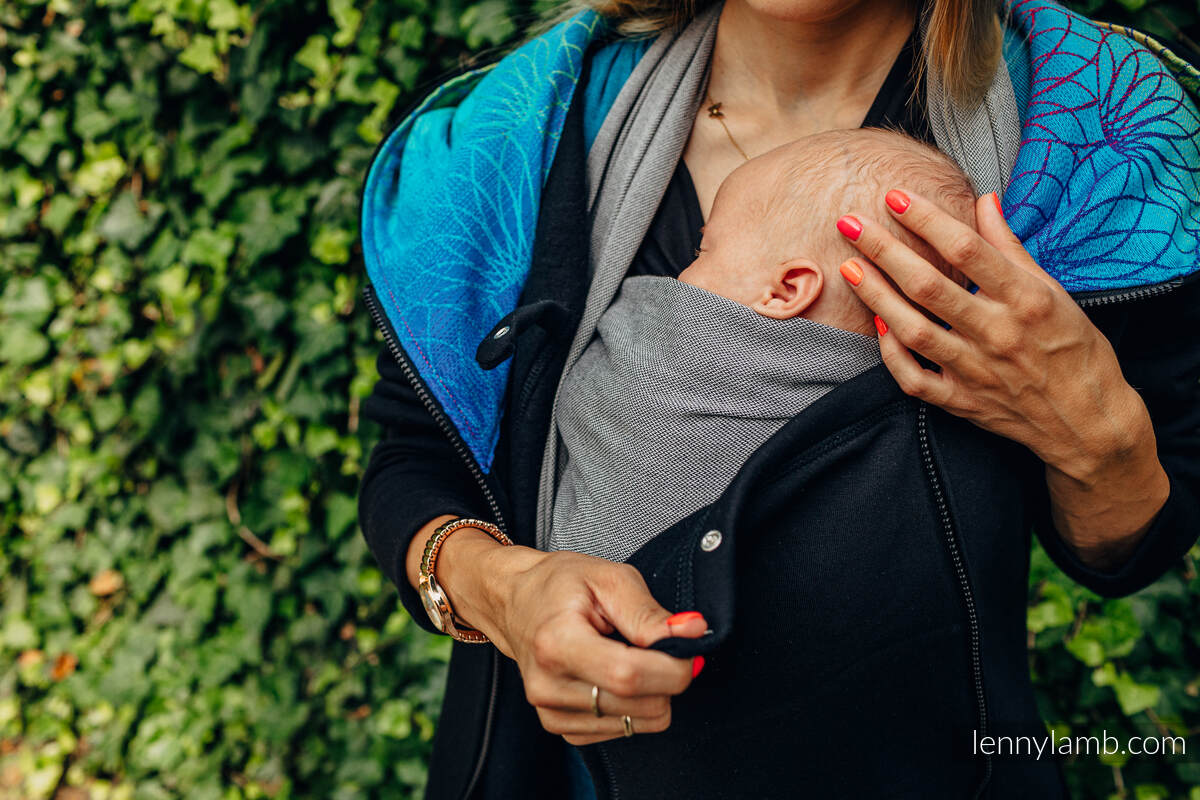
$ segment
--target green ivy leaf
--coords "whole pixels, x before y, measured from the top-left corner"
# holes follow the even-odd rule
[[[326,227],[321,227],[317,232],[310,249],[313,256],[323,263],[328,264],[343,264],[349,261],[350,255],[349,246],[354,241],[355,235],[351,230]]]
[[[354,0],[328,0],[328,7],[330,15],[333,19],[338,29],[332,38],[332,44],[336,47],[345,47],[351,44],[362,20],[362,12],[354,6]]]
[[[193,37],[188,45],[179,55],[179,62],[201,74],[214,74],[220,72],[221,64],[213,37],[203,34],[198,34]]]
[[[115,142],[105,142],[94,146],[84,144],[85,160],[75,177],[75,183],[86,193],[94,197],[106,194],[113,188],[125,173],[127,164],[121,157]]]
[[[155,208],[152,217],[143,213],[132,193],[127,191],[122,193],[114,200],[97,226],[97,231],[106,239],[117,243],[129,250],[137,249],[154,228],[157,219],[162,213],[161,208]]]
[[[15,365],[24,365],[34,363],[41,360],[50,350],[50,341],[38,331],[19,326],[8,328],[0,339],[0,364],[5,362]]]

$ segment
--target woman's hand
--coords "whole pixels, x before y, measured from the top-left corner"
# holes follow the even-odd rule
[[[501,546],[483,532],[465,529],[446,540],[439,558],[439,579],[459,617],[485,633],[501,652],[518,662],[528,700],[534,706],[545,729],[578,746],[623,736],[622,715],[630,715],[634,733],[660,732],[669,726],[671,717],[670,697],[685,690],[703,665],[703,658],[679,659],[644,647],[667,636],[703,636],[707,624],[697,611],[673,614],[657,604],[636,567],[570,551],[545,552],[522,546]],[[616,629],[635,646],[624,645],[603,635]],[[592,710],[592,685],[599,686],[600,718]]]
[[[1081,559],[1098,568],[1118,564],[1133,549],[1167,498],[1170,483],[1158,460],[1153,429],[1144,402],[1123,377],[1114,350],[1065,290],[1036,264],[1006,224],[995,194],[980,197],[976,204],[977,232],[917,194],[892,190],[884,199],[890,214],[980,288],[972,295],[865,215],[841,217],[837,229],[865,255],[842,264],[841,274],[876,316],[883,361],[903,390],[993,432],[1026,445],[1046,464],[1056,526]],[[921,366],[909,349],[940,366],[939,372]],[[923,309],[950,325],[950,331],[929,318]]]

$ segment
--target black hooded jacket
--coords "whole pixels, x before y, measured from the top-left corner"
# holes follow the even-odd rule
[[[1031,531],[1068,575],[1104,596],[1126,595],[1156,580],[1192,545],[1200,527],[1200,284],[1193,282],[1141,300],[1089,300],[1088,316],[1113,343],[1127,379],[1147,402],[1171,487],[1169,499],[1133,555],[1115,572],[1096,571],[1076,559],[1052,527],[1042,465],[1025,449],[904,395],[882,365],[836,389],[787,425],[753,456],[719,500],[655,538],[631,558],[667,610],[702,610],[714,633],[698,640],[666,639],[654,646],[680,656],[705,653],[709,663],[687,692],[674,699],[669,731],[582,748],[601,797],[935,797],[1055,797],[1063,794],[1059,772],[1051,762],[971,757],[973,735],[1041,732],[1027,668],[1025,614]],[[380,380],[363,411],[385,429],[363,479],[358,507],[367,542],[419,626],[434,631],[404,572],[410,538],[441,513],[491,518],[499,508],[516,543],[532,546],[540,465],[553,397],[589,283],[581,103],[570,110],[541,205],[531,270],[518,309],[495,325],[514,329],[481,360],[513,359],[490,496],[485,495],[390,349],[379,356]],[[568,797],[564,739],[545,732],[526,698],[517,665],[489,645],[455,644],[431,762],[427,798]],[[720,532],[718,547],[700,546],[709,532]]]

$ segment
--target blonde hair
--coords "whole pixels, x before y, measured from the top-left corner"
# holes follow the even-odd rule
[[[921,46],[925,57],[918,60],[918,81],[925,70],[930,70],[940,78],[948,94],[960,103],[974,103],[986,92],[1002,53],[1002,31],[998,14],[1000,6],[997,0],[921,0],[921,17],[917,26],[925,25]],[[715,0],[567,0],[563,7],[552,13],[552,22],[564,19],[588,8],[613,21],[619,34],[629,36],[644,36],[681,28],[700,12],[712,4]]]

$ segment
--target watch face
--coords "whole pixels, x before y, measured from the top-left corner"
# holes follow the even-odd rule
[[[435,627],[440,631],[444,631],[444,624],[439,604],[438,595],[441,593],[435,587],[423,582],[419,589],[419,593],[426,611]]]

